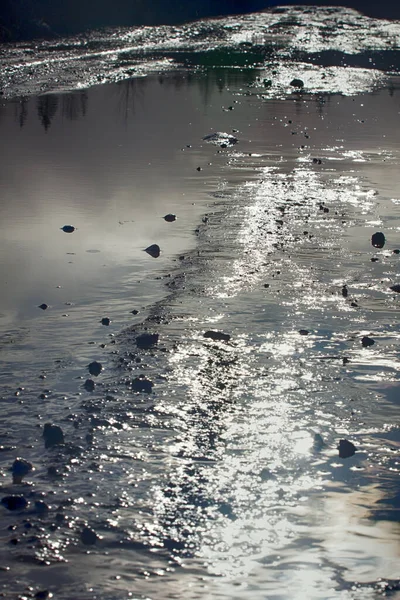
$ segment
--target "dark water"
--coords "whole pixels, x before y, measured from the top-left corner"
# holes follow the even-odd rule
[[[32,597],[45,589],[63,600],[146,598],[321,599],[400,597],[399,549],[398,296],[390,287],[399,283],[399,132],[398,23],[370,20],[346,10],[319,12],[293,8],[285,12],[194,24],[174,33],[187,41],[170,62],[171,31],[150,28],[142,34],[149,51],[136,57],[148,76],[128,79],[108,60],[110,45],[132,54],[126,46],[135,32],[117,30],[104,34],[91,58],[76,55],[79,67],[71,78],[61,67],[76,41],[68,39],[52,48],[60,85],[45,75],[49,46],[32,49],[31,81],[15,65],[22,46],[3,48],[5,101],[0,105],[1,292],[0,301],[2,497],[21,493],[29,503],[23,511],[11,512],[1,507],[1,584],[4,598]],[[41,432],[46,421],[62,426],[66,444],[45,449]],[[17,455],[31,461],[35,468],[21,484],[11,484],[10,466]],[[239,143],[225,147],[202,140],[213,131],[237,136]],[[82,387],[95,360],[104,366],[92,393]],[[159,333],[159,344],[149,349],[138,348],[135,338],[144,332]],[[143,374],[154,384],[151,394],[135,392],[131,383]],[[343,438],[355,445],[355,455],[340,458],[337,445]],[[229,342],[203,337],[208,329],[230,334]],[[101,72],[114,83],[88,87],[92,77]],[[379,230],[387,239],[382,249],[371,246],[371,236]],[[154,259],[142,250],[154,242],[161,246],[161,257]],[[36,96],[43,80],[58,93]],[[75,87],[79,77],[83,89],[60,93],[60,89]],[[83,533],[88,525],[98,536],[92,540]],[[161,218],[169,212],[178,216],[171,224]],[[261,31],[269,43],[254,44]],[[70,234],[60,230],[66,224],[77,228]],[[302,79],[303,87],[291,85],[293,78]],[[365,336],[375,344],[363,346]]]

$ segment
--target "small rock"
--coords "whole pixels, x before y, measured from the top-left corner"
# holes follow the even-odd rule
[[[139,311],[135,309],[131,311],[131,314],[135,315],[139,314]]]
[[[80,535],[81,540],[84,545],[95,545],[99,538],[98,537],[94,530],[89,527],[84,527]]]
[[[59,426],[49,423],[45,423],[43,431],[43,436],[45,443],[45,448],[49,448],[57,445],[64,444],[64,435],[62,430]]]
[[[151,392],[154,385],[154,383],[143,375],[138,376],[140,377],[135,378],[132,382],[132,390],[136,392],[152,393]]]
[[[319,433],[317,433],[314,435],[314,439],[313,446],[314,450],[319,451],[325,446],[325,443],[322,437]]]
[[[23,477],[33,470],[33,465],[29,462],[24,459],[20,458],[16,458],[13,463],[11,468],[12,472],[13,482],[14,484],[18,484],[22,482]]]
[[[35,510],[40,514],[45,514],[49,511],[49,507],[45,502],[41,500],[37,500],[36,502],[35,500]]]
[[[394,249],[392,252],[397,255],[400,254],[400,249]]]
[[[94,361],[88,365],[88,369],[90,374],[97,377],[102,372],[103,368],[102,364],[96,361]]]
[[[49,466],[47,472],[49,477],[51,477],[58,478],[62,476],[61,472],[56,467],[52,465],[53,466]]]
[[[105,326],[109,326],[111,322],[111,320],[107,317],[105,317],[101,319],[101,324]]]
[[[92,379],[87,379],[83,385],[84,388],[89,392],[93,392],[95,388],[96,384],[95,383]]]
[[[176,219],[177,218],[175,214],[170,213],[164,216],[164,220],[168,222],[174,222]]]
[[[68,233],[73,233],[75,231],[75,227],[71,225],[64,225],[61,229],[63,232]]]
[[[300,329],[302,330],[299,330],[299,334],[304,336],[309,334],[309,331],[304,329]]]
[[[361,342],[363,347],[367,347],[371,346],[375,344],[375,341],[371,338],[367,336],[364,336],[361,340]]]
[[[383,233],[381,232],[377,232],[373,234],[371,238],[371,245],[377,248],[383,248],[385,244],[385,237]]]
[[[346,298],[348,297],[348,290],[347,285],[343,285],[342,290],[341,292],[343,297]]]
[[[145,349],[149,349],[153,347],[158,344],[159,338],[159,334],[157,333],[144,333],[136,337],[136,343],[138,348]]]
[[[320,165],[322,164],[322,160],[317,158],[313,158],[313,164],[316,164]]]
[[[400,293],[400,284],[396,284],[392,286],[391,285],[390,289],[395,292],[398,293]]]
[[[48,305],[44,303],[42,303],[42,304],[37,307],[41,309],[43,310],[46,310],[48,307]]]
[[[1,499],[1,503],[7,510],[13,511],[22,510],[27,507],[28,503],[24,497],[20,495],[9,495],[11,496],[6,496]]]
[[[371,262],[377,262],[380,260],[376,257],[372,257],[371,260]]]
[[[45,600],[49,599],[53,597],[53,594],[48,590],[41,590],[36,593],[34,597],[37,600]]]
[[[160,255],[161,250],[160,249],[159,245],[155,244],[152,244],[144,250],[147,253],[154,258],[158,258]]]
[[[294,78],[290,83],[291,86],[294,87],[299,88],[303,88],[304,86],[304,81],[298,78]]]
[[[226,342],[230,340],[231,336],[220,331],[209,330],[204,333],[203,337],[213,339],[211,340],[218,341],[224,341]]]
[[[200,172],[202,169],[201,167],[197,167],[197,169],[196,170]]]
[[[354,455],[356,451],[356,447],[350,442],[347,440],[343,439],[339,441],[338,449],[339,451],[339,457],[342,458],[348,458]]]

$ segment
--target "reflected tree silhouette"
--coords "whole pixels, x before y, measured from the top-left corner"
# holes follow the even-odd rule
[[[116,83],[116,87],[118,95],[118,101],[117,108],[118,114],[122,116],[123,120],[127,122],[130,113],[134,114],[135,104],[138,100],[143,101],[143,96],[144,88],[147,83],[147,78],[133,78],[131,79],[123,80]]]
[[[37,108],[38,116],[46,132],[47,132],[56,113],[58,108],[59,99],[57,95],[47,94],[48,95],[39,96],[37,100]]]
[[[28,113],[28,102],[26,98],[22,98],[19,104],[18,109],[18,114],[17,118],[20,128],[24,126],[27,119]]]
[[[62,96],[62,116],[69,120],[73,121],[85,116],[87,111],[88,95],[86,91],[81,91],[73,93]]]

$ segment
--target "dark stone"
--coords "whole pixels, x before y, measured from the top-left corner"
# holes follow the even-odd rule
[[[151,245],[145,249],[146,254],[147,253],[154,258],[158,258],[160,255],[160,248],[157,244],[153,244]]]
[[[164,220],[168,222],[174,222],[176,219],[176,215],[171,213],[168,214],[164,216]]]
[[[50,478],[51,477],[61,477],[61,474],[58,469],[54,466],[49,466],[47,472]]]
[[[109,326],[111,322],[111,320],[107,317],[105,317],[101,319],[101,324],[105,326]]]
[[[202,170],[201,167],[197,167],[197,169],[196,170],[200,172]]]
[[[35,595],[34,598],[38,600],[47,600],[47,599],[52,597],[50,591],[46,590],[40,590],[42,591],[38,591]]]
[[[96,384],[95,383],[92,379],[87,379],[83,385],[84,388],[89,392],[93,392],[95,388]]]
[[[159,334],[157,333],[143,333],[136,338],[136,343],[138,348],[145,349],[149,349],[153,347],[158,344],[159,338]]]
[[[294,78],[290,83],[291,86],[294,87],[299,88],[303,88],[304,86],[304,81],[298,78]]]
[[[84,545],[95,545],[98,539],[98,537],[94,530],[88,527],[84,527],[80,535],[81,540]]]
[[[322,160],[317,158],[313,158],[313,164],[316,164],[320,165],[322,164]]]
[[[226,342],[230,340],[231,336],[220,331],[216,331],[210,330],[206,332],[205,332],[203,336],[203,337],[213,339],[211,340],[218,341],[224,341]]]
[[[302,330],[299,330],[299,334],[304,336],[309,334],[309,331],[304,329],[300,329]]]
[[[131,311],[131,314],[135,315],[139,314],[139,311],[135,309]]]
[[[322,437],[319,433],[316,433],[314,436],[313,446],[314,450],[319,451],[325,446],[325,443]]]
[[[64,435],[62,430],[59,426],[49,423],[44,424],[43,436],[45,443],[45,448],[49,448],[57,445],[64,444]]]
[[[377,248],[383,248],[385,244],[385,237],[383,233],[381,232],[377,232],[373,234],[371,238],[371,245]]]
[[[66,225],[61,228],[63,232],[68,233],[73,233],[75,231],[75,227],[70,225]]]
[[[33,465],[29,462],[24,459],[20,458],[16,458],[13,463],[11,468],[13,479],[13,483],[17,484],[22,482],[23,477],[25,477],[29,472],[33,470]]]
[[[371,346],[375,344],[375,341],[371,338],[367,336],[364,336],[361,340],[361,342],[363,347],[367,347]]]
[[[347,440],[343,439],[339,441],[338,449],[339,451],[339,457],[342,458],[348,458],[354,455],[356,451],[356,447],[350,442]]]
[[[346,298],[348,297],[348,290],[347,285],[343,285],[342,290],[341,292],[343,297]]]
[[[371,260],[371,262],[377,262],[380,260],[376,257],[372,257]]]
[[[44,303],[43,303],[37,307],[41,308],[39,309],[46,310],[48,307],[48,305]]]
[[[41,500],[37,500],[36,502],[35,500],[35,510],[40,514],[45,514],[49,511],[49,507],[45,502]]]
[[[103,368],[102,364],[96,361],[94,361],[88,365],[88,369],[90,374],[97,377],[101,372],[103,369]]]
[[[394,249],[392,252],[397,255],[400,254],[400,249]]]
[[[6,508],[11,511],[15,511],[22,510],[26,508],[28,503],[26,499],[20,495],[9,495],[11,496],[6,496],[1,499],[1,504]]]
[[[153,388],[154,384],[151,380],[147,379],[144,375],[141,375],[133,380],[131,385],[133,391],[138,392],[151,393]]]
[[[400,293],[400,284],[396,284],[392,286],[391,285],[390,289],[395,292],[398,293]]]

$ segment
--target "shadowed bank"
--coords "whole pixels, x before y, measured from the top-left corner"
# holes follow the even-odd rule
[[[56,3],[52,0],[3,0],[0,7],[0,41],[8,41],[41,37],[49,38],[77,33],[92,29],[107,27],[140,25],[177,24],[196,19],[233,14],[249,13],[284,4],[328,6],[346,6],[360,11],[368,15],[380,18],[400,18],[400,4],[392,0],[319,0],[315,2],[303,1],[297,2],[265,0],[183,0],[154,0],[150,3],[146,0],[98,0],[94,2],[87,0],[68,0]]]

